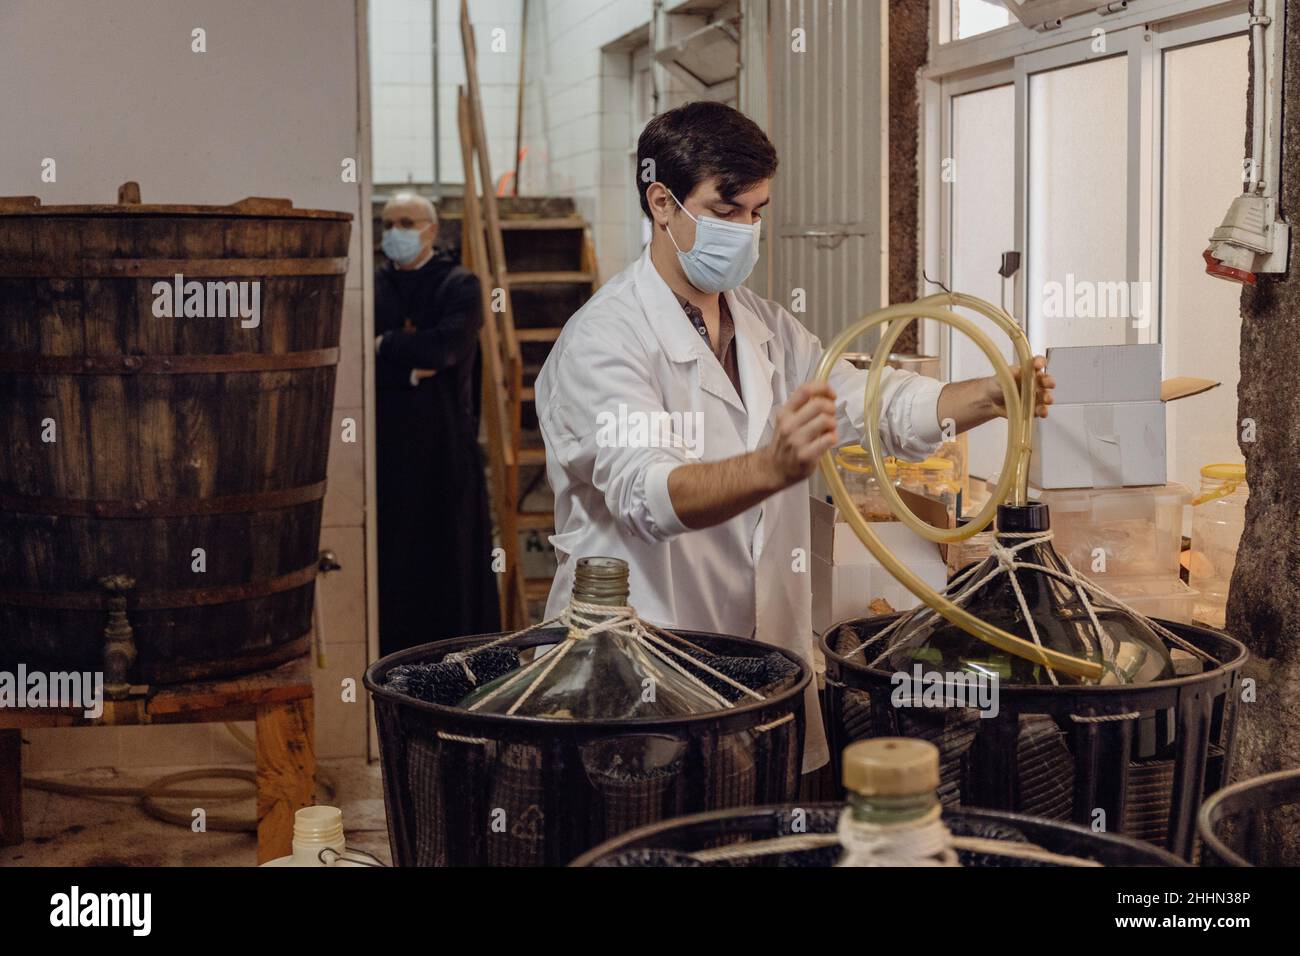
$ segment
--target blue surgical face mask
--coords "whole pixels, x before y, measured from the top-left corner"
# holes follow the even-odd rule
[[[414,261],[420,254],[422,246],[419,230],[413,229],[390,228],[384,231],[381,242],[381,249],[388,258],[399,265],[407,265]]]
[[[690,214],[670,190],[670,195],[678,205],[697,225],[694,244],[690,251],[683,252],[669,229],[669,236],[677,250],[678,257],[688,281],[701,292],[713,294],[734,290],[747,279],[758,261],[761,221],[750,224],[732,223],[712,217],[696,217]]]

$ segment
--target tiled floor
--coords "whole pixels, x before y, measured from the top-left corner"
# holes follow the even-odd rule
[[[133,798],[71,797],[30,788],[24,789],[24,844],[0,849],[0,866],[254,866],[257,845],[253,833],[214,831],[196,833],[186,827],[161,822],[147,815]],[[379,765],[356,759],[320,761],[320,768],[336,789],[333,798],[318,790],[318,801],[341,807],[349,845],[376,855],[387,864],[390,860]],[[143,786],[154,780],[190,768],[172,767],[153,770],[102,770],[38,774],[38,778],[103,787]],[[205,806],[209,816],[254,817],[255,805],[249,783],[249,797]],[[217,780],[186,783],[195,789],[240,787],[236,781]],[[167,800],[164,805],[188,815],[202,800]]]

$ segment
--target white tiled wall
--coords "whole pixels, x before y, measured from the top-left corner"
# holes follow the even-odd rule
[[[640,129],[630,115],[633,47],[646,42],[653,11],[652,0],[534,0],[528,8],[522,175],[520,189],[524,195],[571,196],[591,226],[603,279],[622,269],[640,250],[630,149]],[[457,86],[465,81],[459,24],[459,0],[371,0],[371,48],[373,67],[375,183],[431,182],[433,177],[430,90],[431,11],[436,3],[439,20],[439,81],[442,182],[457,185],[464,183],[456,114]],[[498,183],[514,166],[522,0],[469,0],[493,173]],[[672,106],[688,97],[669,77],[662,107]],[[505,51],[493,51],[493,30],[504,30]],[[669,10],[692,6],[689,2],[674,0],[666,5]]]
[[[348,676],[360,683],[366,656],[365,444],[338,442],[340,420],[354,417],[364,439],[364,306],[370,258],[362,243],[362,217],[369,215],[358,98],[357,10],[364,0],[224,0],[119,0],[112,4],[87,4],[80,0],[6,0],[0,7],[0,73],[21,79],[21,95],[0,98],[0,195],[38,195],[47,203],[113,202],[119,183],[137,180],[145,203],[228,203],[249,195],[290,197],[297,207],[350,211],[354,217],[346,292],[322,546],[335,550],[343,569],[324,578],[320,588],[329,669],[315,671],[318,755],[325,758],[366,754],[365,690],[355,704],[342,702],[339,683]],[[248,762],[249,757],[219,724],[147,727],[26,730],[24,757],[28,770]],[[339,166],[346,157],[362,161],[362,182],[343,183]],[[44,156],[57,159],[57,182],[42,182],[39,167]],[[207,33],[207,53],[191,52],[191,32],[201,26]]]
[[[529,9],[525,143],[529,150],[520,183],[524,194],[573,196],[579,212],[591,223],[602,279],[619,271],[640,252],[635,225],[639,220],[630,150],[639,131],[631,115],[633,48],[647,40],[653,5],[645,0],[564,0],[554,3],[534,3]],[[684,97],[671,83],[667,90],[669,107]]]
[[[374,175],[377,182],[430,181],[432,177],[431,22],[431,0],[372,0],[369,6],[369,21]],[[449,24],[443,22],[444,41],[449,40]],[[454,5],[444,0],[445,7]]]
[[[466,81],[459,20],[460,0],[370,0],[370,43],[372,90],[374,177],[375,183],[433,182],[432,100],[431,93],[432,10],[437,6],[439,29],[439,96],[441,143],[441,179],[444,184],[463,184],[457,116],[457,87]],[[495,179],[513,168],[521,30],[522,0],[470,0],[470,17],[475,29],[477,59],[486,129]],[[540,0],[532,6],[564,5]]]

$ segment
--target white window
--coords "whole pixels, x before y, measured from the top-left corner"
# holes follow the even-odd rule
[[[1130,316],[1107,307],[1112,296],[1097,297],[1098,286],[1127,277],[1127,57],[1121,55],[1027,74],[1028,99],[1027,294],[1028,333],[1036,352],[1052,346],[1126,343]],[[1092,290],[1091,307],[1084,290]]]
[[[1011,15],[1000,0],[949,0],[951,13],[951,29],[950,36],[955,39],[964,39],[996,30],[1009,25],[1012,21]]]
[[[960,290],[1010,309],[1013,285],[998,273],[1002,252],[1015,250],[1015,91],[1009,77],[992,77],[993,86],[979,85],[950,97],[950,146],[944,155],[950,159],[943,176],[947,180],[950,278],[949,288]],[[970,437],[971,472],[987,476],[1002,461],[1006,432],[1004,420],[994,420],[975,430]],[[957,336],[950,341],[949,374],[954,381],[990,375],[993,369],[981,349],[966,336]],[[966,313],[1003,351],[1004,358],[1012,358],[1012,349],[1004,334],[982,315]]]
[[[959,43],[933,44],[922,91],[926,114],[924,158],[925,271],[929,279],[1005,306],[1024,326],[1037,353],[1054,346],[1159,342],[1164,345],[1165,374],[1216,378],[1223,387],[1168,409],[1169,478],[1195,488],[1201,464],[1240,459],[1235,428],[1239,343],[1239,286],[1205,275],[1201,252],[1241,183],[1247,112],[1247,5],[1189,1],[1165,6],[1178,14],[1150,20],[1151,10],[1073,16],[1058,30],[1043,34],[1015,24]],[[927,322],[922,347],[940,355],[949,378],[957,380],[988,373],[984,359],[964,337]],[[1001,461],[1005,429],[993,422],[971,434],[972,472],[988,473]],[[937,18],[948,15],[958,39],[960,0],[936,0]],[[1005,252],[1019,253],[1019,269],[1009,281],[997,273]]]

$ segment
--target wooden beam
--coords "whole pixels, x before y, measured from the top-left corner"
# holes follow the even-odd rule
[[[0,729],[0,846],[12,846],[23,842],[22,811],[22,740],[21,731],[17,729]]]
[[[519,550],[516,514],[518,507],[518,464],[516,432],[511,427],[506,400],[509,392],[508,379],[518,375],[522,386],[522,362],[513,368],[505,364],[496,315],[492,309],[491,280],[474,169],[474,144],[467,97],[462,87],[458,100],[458,117],[465,179],[462,254],[464,264],[474,272],[480,283],[483,317],[480,344],[483,365],[482,384],[482,406],[487,437],[490,479],[494,511],[507,567],[498,587],[502,626],[509,630],[522,628],[529,623]]]
[[[526,49],[529,0],[523,0],[522,6],[519,51],[520,62],[519,67],[514,165],[513,187],[512,192],[514,196],[518,196],[522,161],[526,70]]]
[[[258,834],[257,860],[259,864],[291,854],[295,811],[313,804],[315,780],[314,724],[313,699],[259,705],[256,718],[257,767],[256,771]]]

